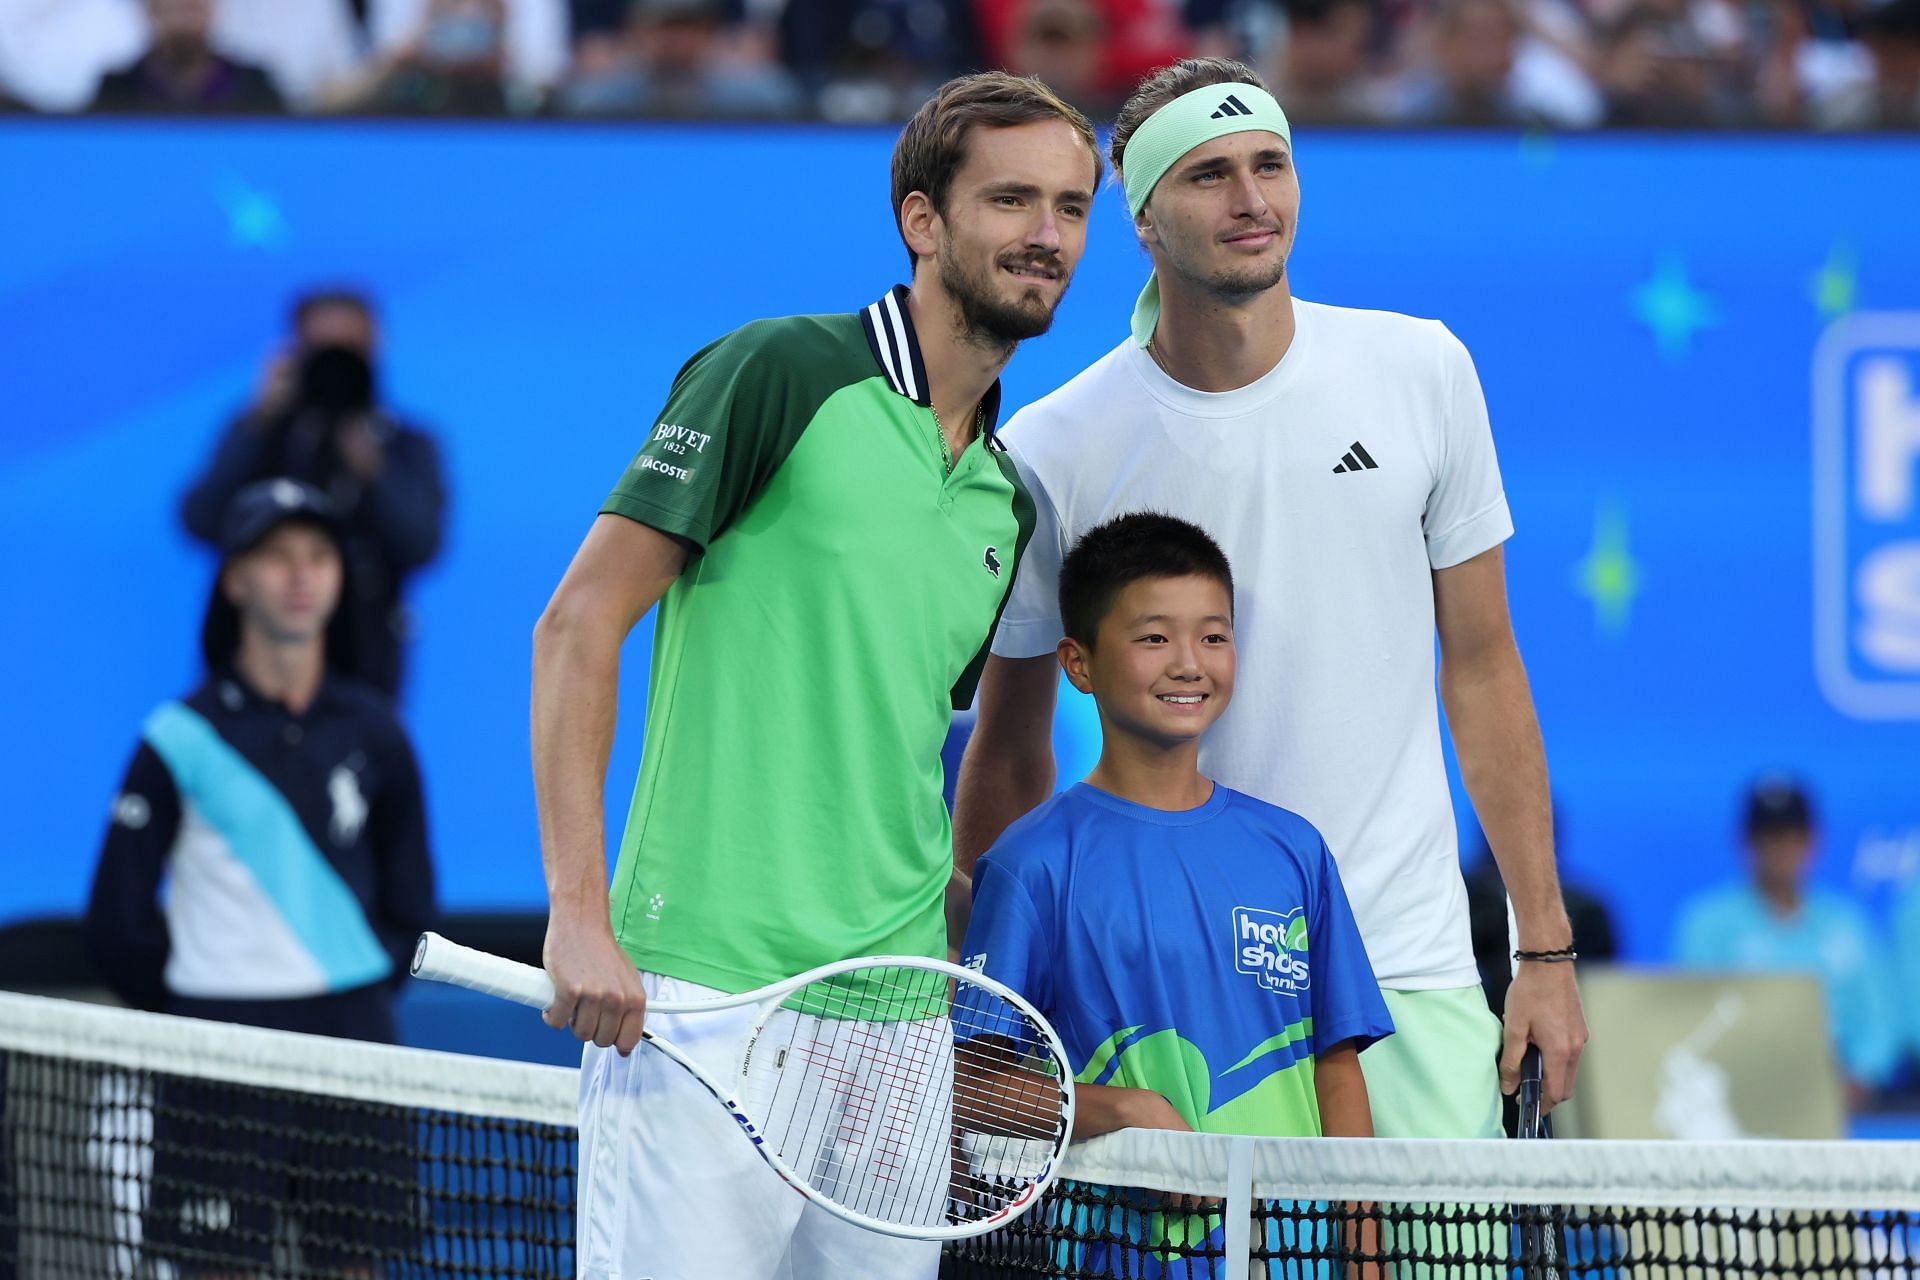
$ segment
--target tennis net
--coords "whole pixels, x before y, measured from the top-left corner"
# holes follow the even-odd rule
[[[575,1071],[269,1031],[0,993],[0,1280],[183,1280],[191,1276],[304,1277],[368,1280],[410,1277],[571,1277],[574,1269]]]
[[[183,1280],[195,1276],[386,1280],[574,1275],[575,1071],[257,1030],[0,993],[0,1280]],[[1257,1139],[1128,1130],[1073,1147],[1062,1180],[1023,1219],[992,1235],[947,1246],[943,1280],[1630,1280],[1920,1280],[1920,1144],[1521,1142]]]
[[[1267,1139],[1131,1130],[1076,1145],[1064,1176],[1037,1206],[1007,1229],[949,1247],[942,1280],[1441,1280],[1920,1280],[1920,1143],[1469,1141],[1354,1139]]]

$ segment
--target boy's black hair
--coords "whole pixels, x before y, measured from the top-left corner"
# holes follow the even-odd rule
[[[1125,514],[1092,528],[1075,543],[1062,562],[1058,587],[1061,616],[1067,636],[1091,648],[1100,624],[1124,588],[1141,579],[1199,576],[1215,579],[1226,589],[1232,611],[1233,583],[1229,561],[1216,542],[1198,525],[1164,513],[1147,511]]]

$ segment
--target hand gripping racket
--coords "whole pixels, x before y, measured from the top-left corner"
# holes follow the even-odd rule
[[[728,1073],[713,1075],[668,1041],[644,1030],[641,1040],[686,1070],[722,1104],[773,1171],[807,1198],[848,1222],[889,1235],[937,1241],[977,1235],[1009,1222],[1034,1204],[1056,1176],[1073,1127],[1073,1078],[1059,1037],[1017,993],[975,971],[919,957],[869,957],[821,966],[779,983],[711,1001],[648,1001],[648,1012],[683,1014],[755,1006]],[[544,1010],[556,994],[545,971],[471,949],[429,932],[420,936],[410,972]]]

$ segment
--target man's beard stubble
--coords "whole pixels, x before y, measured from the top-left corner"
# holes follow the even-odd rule
[[[970,271],[959,260],[951,240],[943,246],[937,260],[942,285],[953,300],[961,321],[961,337],[976,345],[1000,350],[1048,332],[1059,298],[1050,306],[1039,296],[1009,302],[995,292],[993,277],[1001,265],[997,259],[983,274]],[[1044,263],[1051,269],[1064,275],[1064,267],[1057,256],[1027,261]]]
[[[1219,298],[1232,302],[1245,302],[1266,292],[1277,286],[1284,280],[1286,272],[1286,259],[1282,258],[1272,264],[1240,269],[1230,269],[1209,275],[1190,271],[1178,262],[1173,263],[1176,270],[1193,285]]]
[[[1280,285],[1286,276],[1287,255],[1284,251],[1274,262],[1220,270],[1209,274],[1205,270],[1189,266],[1180,253],[1169,252],[1170,267],[1193,287],[1230,303],[1244,303]]]

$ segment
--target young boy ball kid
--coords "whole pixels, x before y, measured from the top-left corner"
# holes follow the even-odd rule
[[[1171,516],[1143,513],[1119,517],[1086,533],[1062,562],[1059,591],[1066,634],[1057,651],[1070,683],[1096,700],[1105,737],[1093,773],[1010,827],[977,867],[966,962],[1024,993],[1058,1029],[1080,1081],[1074,1137],[1081,1140],[1127,1126],[1284,1136],[1370,1136],[1373,1129],[1357,1052],[1393,1029],[1329,850],[1318,832],[1300,816],[1219,785],[1197,771],[1198,740],[1230,702],[1235,678],[1232,580],[1227,558],[1203,531]]]
[[[1214,783],[1196,768],[1200,737],[1228,706],[1236,679],[1232,579],[1228,559],[1202,529],[1171,516],[1138,512],[1086,532],[1061,562],[1059,596],[1064,628],[1057,659],[1074,687],[1095,697],[1103,730],[1102,755],[1089,777],[1012,824],[976,867],[965,961],[1025,994],[1059,1031],[1078,1080],[1075,1140],[1130,1127],[1281,1136],[1371,1136],[1373,1126],[1358,1051],[1394,1030],[1327,844],[1305,818]],[[1217,1218],[1157,1212],[1106,1214],[1076,1263],[1082,1274],[1151,1275],[1191,1264]]]

